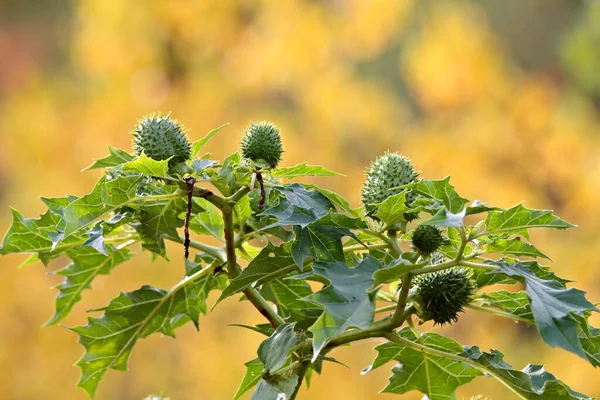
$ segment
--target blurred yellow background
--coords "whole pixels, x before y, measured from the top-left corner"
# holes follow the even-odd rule
[[[219,159],[237,150],[243,130],[251,120],[269,119],[282,127],[286,167],[305,161],[345,173],[347,177],[316,181],[347,196],[358,207],[364,168],[387,148],[408,155],[427,178],[442,178],[450,173],[460,195],[506,207],[525,200],[529,208],[549,208],[580,228],[567,232],[534,232],[533,242],[553,259],[557,275],[575,280],[593,302],[600,302],[600,1],[567,0],[173,0],[169,1],[97,0],[0,0],[0,232],[10,225],[10,205],[33,217],[44,209],[38,198],[89,192],[100,172],[79,173],[92,159],[106,155],[108,144],[130,150],[130,130],[142,115],[155,111],[169,112],[187,125],[192,141],[225,122],[231,123],[207,147]],[[202,320],[199,334],[189,325],[179,330],[178,340],[154,336],[137,344],[127,373],[108,372],[96,399],[140,399],[150,393],[163,392],[174,400],[231,398],[262,337],[227,324],[261,322],[260,316],[246,304],[230,299]],[[17,269],[24,255],[1,258],[0,295],[0,399],[86,399],[85,392],[75,387],[80,371],[72,365],[83,353],[75,334],[61,327],[41,328],[53,313],[56,277],[45,275],[41,263]],[[469,310],[457,325],[439,330],[465,344],[499,348],[516,368],[529,362],[542,364],[575,390],[600,397],[600,372],[573,354],[544,345],[535,330]],[[394,395],[376,393],[385,386],[391,368],[382,368],[362,377],[358,372],[373,360],[375,340],[339,350],[334,355],[352,368],[329,364],[301,399],[391,399]],[[146,283],[169,288],[184,271],[181,262],[151,261],[150,254],[141,254],[108,277],[100,277],[66,321],[66,325],[85,324],[85,309],[104,305],[121,290],[131,291]],[[512,399],[510,392],[490,379],[480,378],[459,389],[459,397],[483,393],[491,400]],[[414,391],[401,399],[421,399]],[[56,270],[65,260],[57,260],[49,267]],[[590,322],[600,325],[597,315]]]

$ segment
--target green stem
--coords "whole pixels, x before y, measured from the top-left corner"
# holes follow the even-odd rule
[[[194,248],[203,252],[213,257],[223,264],[226,260],[226,255],[224,251],[223,247],[217,247],[205,244],[194,240],[190,240],[190,247]],[[182,237],[178,239],[182,242]]]
[[[375,312],[376,314],[379,313],[396,310],[397,306],[396,304],[392,304],[390,305],[381,307],[376,309]]]
[[[248,186],[244,186],[232,195],[231,196],[226,198],[225,200],[230,201],[228,202],[236,203],[242,199],[246,194],[250,192],[250,188]]]
[[[388,244],[386,243],[379,243],[381,244],[366,245],[366,247],[362,245],[354,245],[348,246],[343,248],[344,253],[363,250],[370,250],[383,249],[388,248]]]
[[[298,383],[294,391],[290,397],[290,400],[295,400],[299,392],[302,385],[302,383],[307,371],[310,366],[310,361],[303,361],[298,372]]]
[[[412,274],[408,272],[402,279],[402,285],[397,305],[396,310],[392,316],[391,321],[391,325],[395,327],[401,326],[406,317],[405,310],[406,306],[411,285],[412,278]]]
[[[235,243],[233,223],[233,204],[227,200],[221,209],[224,223],[225,246],[227,271],[230,278],[234,278],[240,275],[242,271],[241,267],[238,265],[235,251],[236,247]],[[274,328],[276,328],[285,322],[259,293],[256,289],[249,287],[243,292],[248,299],[263,316],[265,316]]]
[[[389,230],[387,234],[389,239],[387,242],[394,257],[396,258],[400,257],[403,253],[403,252],[398,243],[397,236],[397,231],[395,230]]]
[[[492,265],[477,263],[465,261],[460,261],[459,264],[467,267],[481,269],[488,270],[492,271],[497,269],[498,268]]]
[[[499,310],[478,305],[474,304],[468,304],[467,307],[476,310],[488,313],[494,315],[512,319],[512,320],[522,322],[530,326],[534,325],[534,322],[525,318],[506,312]]]
[[[383,336],[391,342],[422,352],[422,353],[455,361],[468,365],[476,369],[489,374],[499,381],[520,398],[520,399],[527,400],[527,397],[520,393],[493,370],[475,362],[468,358],[459,356],[459,355],[446,352],[417,343],[410,341],[392,333],[388,333]]]

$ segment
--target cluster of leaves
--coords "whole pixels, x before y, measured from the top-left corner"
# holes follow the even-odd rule
[[[303,176],[333,176],[338,174],[319,166],[301,165],[262,171],[264,189],[254,187],[256,171],[236,152],[219,162],[199,153],[219,127],[191,145],[191,157],[183,168],[171,168],[168,160],[155,161],[142,152],[138,157],[111,147],[109,156],[95,161],[90,169],[103,168],[106,172],[90,193],[80,197],[42,198],[49,209],[38,218],[27,219],[13,209],[14,222],[4,238],[0,254],[31,253],[28,263],[40,260],[46,265],[53,259],[64,255],[72,261],[57,273],[66,277],[57,287],[56,313],[47,324],[55,324],[64,319],[98,275],[106,274],[133,257],[135,247],[166,258],[165,240],[183,243],[180,233],[186,215],[188,188],[185,179],[193,178],[198,185],[191,192],[192,201],[189,228],[197,238],[212,237],[225,243],[219,247],[191,239],[190,246],[198,252],[184,263],[181,280],[168,290],[147,286],[117,296],[104,307],[91,310],[101,316],[89,318],[87,325],[72,328],[86,352],[77,364],[83,371],[78,385],[93,396],[106,370],[123,371],[138,340],[157,333],[175,337],[175,329],[189,322],[199,327],[199,315],[207,313],[207,297],[211,291],[221,292],[217,303],[237,295],[252,303],[268,322],[248,328],[267,336],[258,349],[258,357],[246,363],[247,371],[234,398],[253,388],[252,400],[295,399],[302,381],[322,371],[324,361],[338,362],[328,354],[338,346],[375,336],[388,340],[377,347],[378,357],[364,372],[394,361],[390,382],[383,391],[398,394],[417,389],[433,400],[454,398],[456,388],[479,376],[491,376],[510,388],[519,399],[586,399],[537,365],[516,369],[504,361],[501,351],[481,352],[477,346],[462,346],[448,337],[419,330],[414,322],[426,319],[412,278],[459,267],[468,272],[475,292],[466,307],[536,326],[543,340],[551,346],[563,348],[589,361],[594,366],[600,365],[600,331],[586,322],[591,312],[597,311],[580,290],[565,287],[569,281],[559,278],[537,261],[547,257],[528,242],[530,228],[566,229],[573,226],[545,210],[532,210],[519,205],[505,210],[462,198],[447,179],[417,180],[378,204],[374,218],[365,217],[362,209],[353,209],[342,196],[320,187],[291,182]],[[437,225],[447,238],[434,254],[425,254],[410,246],[413,230],[418,226]],[[525,291],[494,290],[493,285],[523,284]],[[468,224],[464,219],[472,214],[475,224]],[[259,208],[262,196],[267,200],[264,209]],[[312,281],[323,285],[315,291]]]

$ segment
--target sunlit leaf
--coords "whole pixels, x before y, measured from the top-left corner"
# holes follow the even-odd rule
[[[332,171],[325,168],[321,166],[313,166],[304,163],[291,167],[285,167],[276,169],[271,173],[273,177],[278,178],[282,178],[293,179],[298,177],[309,176],[343,176],[343,175]]]

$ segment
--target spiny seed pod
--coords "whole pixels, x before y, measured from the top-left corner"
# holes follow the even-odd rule
[[[256,123],[251,123],[250,127],[247,129],[241,145],[243,158],[250,160],[259,166],[274,169],[280,162],[283,151],[281,138],[279,128],[270,122],[264,121]]]
[[[420,225],[413,231],[412,238],[412,246],[421,253],[427,255],[432,254],[442,246],[448,243],[448,240],[444,238],[441,230],[437,226],[429,225]]]
[[[140,120],[137,126],[132,132],[134,149],[136,154],[139,155],[143,152],[149,157],[158,161],[168,159],[172,157],[169,162],[170,166],[187,161],[191,156],[191,147],[182,126],[177,120],[171,119],[169,115],[163,116],[160,114],[152,114],[146,116]]]
[[[435,324],[441,324],[456,322],[458,319],[458,313],[463,311],[463,307],[471,301],[471,297],[474,292],[475,287],[464,269],[453,268],[420,276],[416,283],[417,290],[416,291],[422,307],[422,313],[421,318],[426,321],[433,320]]]
[[[404,189],[398,189],[396,188],[413,182],[418,178],[418,173],[414,171],[412,163],[407,158],[396,153],[386,152],[385,154],[377,158],[371,165],[366,175],[366,180],[363,186],[362,193],[362,201],[365,207],[367,215],[375,219],[375,215],[378,209],[374,204],[381,203],[389,197],[399,193]],[[406,196],[407,204],[411,204],[416,196],[409,190]],[[413,214],[405,214],[405,219],[409,221],[418,217]]]

